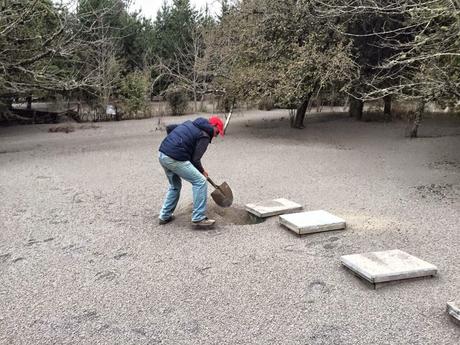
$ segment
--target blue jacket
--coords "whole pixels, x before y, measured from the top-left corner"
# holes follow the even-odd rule
[[[167,137],[162,142],[160,146],[159,151],[172,158],[179,161],[189,161],[202,173],[204,170],[201,164],[201,159],[213,137],[213,133],[214,129],[207,119],[203,118],[198,118],[193,121],[187,121],[179,125],[173,125],[167,126]]]

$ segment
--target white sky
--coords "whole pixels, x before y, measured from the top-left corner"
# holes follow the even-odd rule
[[[141,10],[143,15],[147,18],[155,19],[157,12],[161,7],[164,0],[133,0],[132,8],[137,10],[137,8]],[[191,5],[196,9],[204,9],[207,2],[211,15],[215,15],[220,12],[220,6],[218,0],[190,0]],[[166,0],[167,4],[172,4],[172,0]]]

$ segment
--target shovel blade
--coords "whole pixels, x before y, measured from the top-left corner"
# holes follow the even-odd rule
[[[226,182],[224,182],[216,189],[211,193],[211,197],[212,197],[216,204],[222,207],[229,207],[232,205],[233,201],[233,195],[232,191]]]

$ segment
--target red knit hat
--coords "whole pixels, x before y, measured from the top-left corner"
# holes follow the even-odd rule
[[[218,131],[218,133],[222,136],[224,136],[224,125],[222,120],[217,116],[213,116],[209,118],[209,123],[212,125],[217,127]]]

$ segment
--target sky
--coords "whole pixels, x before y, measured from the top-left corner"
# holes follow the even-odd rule
[[[133,0],[132,8],[137,10],[137,8],[141,10],[143,15],[148,18],[155,19],[158,10],[161,6],[164,0]],[[190,0],[191,5],[195,7],[195,9],[204,9],[207,2],[210,11],[212,16],[219,12],[220,8],[219,1],[217,0]],[[172,3],[172,0],[165,0],[170,4]]]

